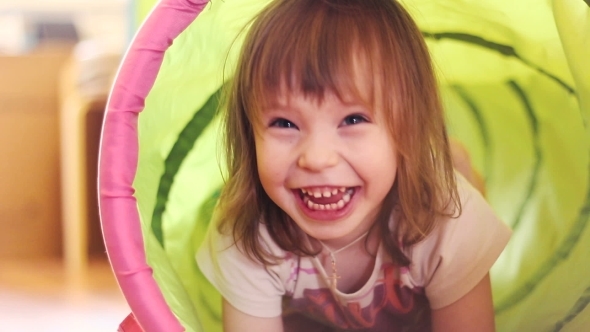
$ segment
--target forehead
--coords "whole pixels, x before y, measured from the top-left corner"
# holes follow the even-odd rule
[[[371,67],[372,62],[360,52],[356,52],[356,55],[352,56],[348,65],[335,72],[321,73],[316,77],[310,76],[310,70],[304,68],[299,72],[293,72],[281,78],[278,85],[263,84],[260,99],[263,103],[256,109],[266,109],[270,107],[290,104],[293,98],[304,98],[320,104],[327,98],[336,98],[342,103],[348,105],[363,105],[370,109],[374,108],[378,102],[376,94],[381,92],[381,72]]]

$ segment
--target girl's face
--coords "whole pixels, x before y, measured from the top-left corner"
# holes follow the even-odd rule
[[[256,129],[255,141],[258,171],[263,188],[271,199],[294,220],[297,225],[310,236],[323,241],[333,248],[339,248],[351,242],[370,228],[381,206],[382,202],[394,183],[397,167],[395,146],[388,129],[383,108],[379,107],[372,111],[362,103],[354,100],[344,101],[327,92],[321,102],[314,98],[307,98],[300,94],[286,94],[261,113],[261,122]]]

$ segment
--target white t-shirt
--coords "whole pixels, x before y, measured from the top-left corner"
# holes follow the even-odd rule
[[[234,245],[232,236],[219,234],[213,224],[197,255],[197,261],[202,272],[232,306],[249,315],[260,317],[275,317],[282,314],[286,331],[317,331],[324,326],[326,330],[341,329],[353,329],[357,331],[430,331],[430,310],[444,307],[454,302],[470,291],[486,274],[508,242],[512,231],[498,219],[484,199],[466,180],[458,178],[458,187],[463,210],[460,217],[439,221],[433,232],[421,242],[405,251],[412,263],[409,267],[399,267],[393,263],[381,245],[378,250],[372,274],[363,287],[354,293],[346,294],[330,288],[330,280],[318,257],[300,257],[279,248],[270,237],[264,225],[260,224],[261,240],[269,252],[279,257],[284,257],[279,264],[266,267],[260,263],[251,260]]]

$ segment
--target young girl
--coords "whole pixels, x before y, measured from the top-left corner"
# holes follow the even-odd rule
[[[197,256],[200,269],[223,296],[223,323],[226,331],[492,331],[495,327],[488,271],[508,241],[511,231],[500,222],[478,192],[453,170],[443,114],[428,51],[418,28],[400,4],[391,0],[274,0],[262,11],[249,29],[227,102],[225,129],[228,177],[216,211],[215,222]]]

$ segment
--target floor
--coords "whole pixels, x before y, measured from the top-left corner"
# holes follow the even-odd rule
[[[100,332],[116,331],[120,322],[128,315],[130,311],[117,286],[108,264],[104,258],[91,262],[87,276],[78,282],[67,282],[61,262],[57,260],[31,261],[0,261],[0,332],[36,332],[40,331],[47,332]]]

